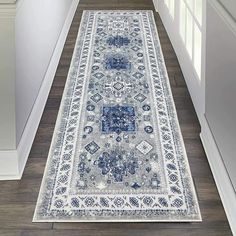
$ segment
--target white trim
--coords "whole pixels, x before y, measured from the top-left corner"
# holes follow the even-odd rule
[[[156,12],[158,12],[158,0],[153,0],[153,4]]]
[[[66,39],[72,21],[79,2],[79,0],[73,0],[69,11],[55,48],[41,87],[26,125],[22,136],[18,146],[16,150],[0,151],[0,180],[21,179],[31,148],[32,144],[40,122],[41,117],[43,113],[44,109],[51,87],[56,71]],[[7,168],[7,172],[5,171]]]
[[[9,4],[13,4],[17,1],[15,0],[0,0],[0,4],[6,4],[4,5]]]
[[[15,17],[16,11],[16,4],[14,3],[10,4],[10,3],[3,4],[5,3],[0,3],[0,15],[1,19],[3,17]]]
[[[11,180],[20,178],[19,173],[18,162],[18,158],[17,151],[15,150],[2,150],[4,151],[0,151],[0,171],[1,175],[0,176],[0,180],[7,180],[11,179]]]
[[[206,117],[204,118],[206,119],[202,119],[201,125],[202,129],[200,136],[211,168],[217,187],[224,207],[226,212],[226,213],[233,235],[236,235],[236,194],[233,187],[221,156],[216,143],[213,135],[208,124]]]
[[[205,60],[205,46],[203,45],[205,42],[205,35],[204,35],[206,28],[205,23],[205,19],[203,16],[202,22],[202,26],[201,30],[202,36],[202,59],[201,66],[202,68],[200,77],[199,79],[194,67],[193,62],[188,53],[185,45],[179,33],[179,15],[180,13],[175,10],[175,18],[173,19],[170,14],[164,0],[158,0],[158,5],[159,13],[160,17],[168,35],[177,57],[188,88],[199,120],[201,120],[203,115],[205,111],[205,74],[204,70],[205,66],[204,64]],[[206,9],[205,1],[203,1],[203,9],[204,13]],[[180,2],[176,1],[176,5]]]

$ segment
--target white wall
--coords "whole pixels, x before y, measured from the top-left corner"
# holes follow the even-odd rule
[[[216,0],[219,1],[226,9],[234,18],[235,20],[236,18],[236,1],[234,0]]]
[[[41,117],[53,80],[63,47],[75,12],[78,4],[79,0],[41,0],[37,1],[33,0],[16,0],[0,0],[0,60],[2,63],[0,65],[0,138],[0,179],[20,179],[22,175]]]
[[[206,117],[209,125],[229,174],[230,177],[236,192],[236,122],[236,64],[236,32],[230,28],[224,18],[220,17],[215,8],[208,4],[207,11],[207,34],[206,69]],[[213,26],[217,25],[217,27]]]
[[[23,0],[17,11],[15,22],[16,22],[16,142],[18,144],[35,101],[46,72],[58,39],[70,7],[73,0],[42,0],[38,1],[32,0]]]
[[[236,20],[216,1],[208,0],[207,7],[207,14],[206,23],[207,27],[206,42],[206,86],[205,90],[206,96],[206,101],[205,122],[201,122],[202,130],[201,137],[220,194],[233,234],[236,235],[236,176],[235,172],[236,166],[236,127],[235,123],[236,119],[236,36]],[[225,1],[226,4],[231,1]]]
[[[203,117],[205,109],[205,95],[204,91],[205,81],[205,72],[204,68],[205,64],[204,44],[205,40],[205,4],[205,0],[154,0],[156,6],[163,22],[176,53],[182,70],[189,90],[199,119]]]
[[[15,48],[14,40],[15,34],[13,18],[14,20],[14,14],[12,11],[10,16],[6,12],[6,8],[0,6],[0,148],[5,150],[9,149],[13,149],[16,147],[15,128],[15,85],[14,87],[15,81],[14,82],[15,72],[15,58],[14,54]],[[7,10],[11,11],[10,9]]]
[[[15,0],[0,0],[0,4],[3,4],[14,3],[17,1]]]
[[[214,177],[233,232],[236,236],[236,176],[235,172],[236,166],[236,124],[235,126],[236,117],[236,22],[233,16],[236,12],[236,2],[233,0],[160,0],[154,0],[155,5],[160,15],[175,50],[192,98],[201,126],[201,137],[207,156]]]

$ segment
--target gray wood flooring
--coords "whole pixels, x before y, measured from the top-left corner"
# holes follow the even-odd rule
[[[151,0],[81,0],[73,21],[55,77],[54,81],[37,133],[23,177],[21,181],[4,181],[0,182],[0,235],[9,236],[90,236],[94,235],[99,236],[149,236],[153,235],[162,236],[227,236],[232,235],[228,223],[220,198],[199,137],[200,129],[199,123],[176,56],[169,39],[158,14],[155,12],[155,17],[173,93],[182,132],[187,151],[192,173],[197,191],[203,219],[203,223],[31,223],[45,165],[62,94],[80,22],[82,11],[86,9],[149,9],[154,10],[153,5]]]

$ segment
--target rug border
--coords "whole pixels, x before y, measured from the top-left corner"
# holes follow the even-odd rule
[[[177,112],[171,88],[168,74],[160,40],[155,19],[154,15],[152,10],[83,10],[83,11],[77,36],[69,70],[68,72],[66,81],[60,105],[54,129],[48,154],[43,176],[37,200],[32,222],[63,222],[67,223],[72,222],[84,222],[88,223],[117,222],[131,223],[140,222],[166,222],[170,223],[187,222],[202,222],[202,218],[197,194],[192,175],[183,138],[180,126]],[[45,188],[45,184],[46,176],[48,172],[50,165],[50,154],[52,150],[53,146],[53,141],[56,137],[57,131],[60,124],[60,118],[62,114],[63,109],[61,109],[64,99],[65,99],[70,77],[70,73],[73,69],[73,65],[72,63],[75,56],[78,43],[83,30],[82,26],[84,18],[87,12],[99,12],[97,11],[110,12],[123,12],[127,11],[132,12],[145,12],[150,13],[149,15],[155,29],[154,35],[156,35],[157,39],[160,50],[160,56],[163,62],[164,72],[170,96],[171,103],[176,120],[177,128],[180,137],[180,141],[182,149],[182,153],[186,162],[186,164],[189,181],[191,185],[191,191],[196,201],[196,207],[198,211],[194,219],[161,219],[126,219],[104,220],[92,220],[68,219],[69,220],[63,219],[38,219],[37,215],[40,199],[42,199],[43,191]],[[156,52],[156,46],[155,49]]]
[[[76,53],[76,47],[78,44],[80,36],[82,33],[82,25],[86,12],[87,11],[83,11],[77,36],[73,52],[71,59],[70,65],[67,76],[66,81],[63,92],[59,108],[53,133],[51,141],[50,146],[47,157],[47,159],[41,184],[37,200],[32,222],[41,222],[39,221],[41,220],[37,219],[38,206],[39,204],[38,203],[41,198],[42,193],[43,195],[43,191],[45,184],[46,176],[49,169],[50,159],[50,154],[52,150],[53,146],[53,141],[56,137],[57,131],[60,124],[60,120],[62,113],[63,109],[61,109],[63,104],[63,102],[66,96],[67,89],[68,87],[70,74],[73,68],[72,63]]]
[[[183,149],[183,154],[185,158],[186,163],[186,167],[188,167],[188,171],[189,177],[192,187],[192,191],[194,196],[196,200],[197,207],[200,219],[199,221],[202,221],[201,211],[200,209],[198,196],[196,191],[196,187],[194,183],[192,174],[189,162],[185,145],[182,133],[179,122],[179,120],[176,108],[172,91],[166,65],[162,49],[162,47],[159,36],[155,19],[153,12],[152,10],[151,12],[151,16],[154,23],[155,33],[156,34],[160,49],[161,59],[162,59],[164,63],[163,62],[165,76],[167,80],[167,84],[171,97],[171,101],[173,109],[173,111],[175,114],[176,118],[178,122],[176,122],[177,124],[178,133],[180,134],[180,139],[181,145]]]

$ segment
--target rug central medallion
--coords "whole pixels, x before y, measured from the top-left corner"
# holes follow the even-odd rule
[[[61,106],[49,156],[48,162],[35,215],[35,221],[124,221],[128,220],[147,221],[159,220],[174,221],[184,221],[200,220],[199,210],[180,131],[171,93],[152,14],[150,11],[86,11],[84,14]]]

